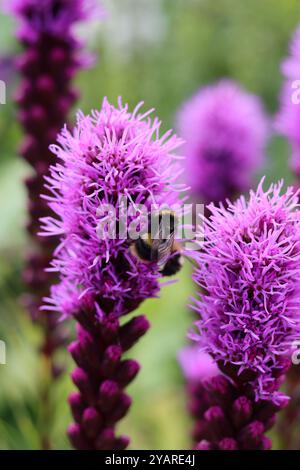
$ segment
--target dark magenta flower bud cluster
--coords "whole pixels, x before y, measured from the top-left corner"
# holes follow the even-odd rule
[[[75,423],[69,425],[68,434],[73,445],[76,449],[93,450],[121,450],[127,447],[129,440],[126,436],[117,437],[115,433],[115,424],[124,417],[131,405],[131,399],[124,391],[125,387],[130,384],[137,374],[140,368],[137,361],[123,358],[124,353],[128,350],[145,334],[149,327],[149,323],[144,316],[136,316],[121,326],[120,320],[112,315],[108,315],[100,324],[96,319],[93,325],[89,318],[95,314],[92,302],[92,311],[86,304],[84,309],[75,314],[78,324],[78,333],[76,341],[70,344],[69,351],[77,366],[71,377],[78,390],[70,395],[69,402]]]
[[[272,428],[275,422],[276,413],[285,407],[287,401],[277,405],[270,401],[256,401],[250,390],[239,388],[226,377],[222,375],[218,375],[202,382],[189,384],[188,391],[190,398],[189,409],[195,420],[195,426],[193,432],[193,437],[196,449],[203,450],[271,450],[272,440],[264,434]]]
[[[271,439],[265,433],[274,426],[277,413],[287,405],[288,399],[282,400],[279,405],[270,400],[256,400],[253,389],[248,383],[235,376],[230,377],[223,374],[210,356],[202,352],[195,346],[190,346],[180,351],[179,360],[187,382],[188,409],[194,421],[194,426],[192,432],[192,439],[197,450],[269,450],[272,445]],[[285,371],[283,367],[281,374]]]

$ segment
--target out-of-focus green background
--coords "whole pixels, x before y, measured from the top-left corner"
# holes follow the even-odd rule
[[[103,24],[84,25],[79,28],[80,35],[88,40],[89,48],[98,55],[96,67],[80,73],[76,81],[83,95],[78,106],[85,111],[100,106],[103,96],[107,95],[114,103],[120,94],[131,106],[144,99],[146,108],[155,107],[166,128],[173,126],[176,112],[181,102],[199,87],[225,76],[238,80],[244,87],[261,96],[269,113],[273,114],[278,106],[278,94],[281,86],[280,61],[286,55],[289,38],[300,20],[300,0],[216,0],[102,0],[108,14]],[[39,436],[44,424],[39,417],[40,405],[38,391],[43,380],[36,352],[40,339],[38,330],[29,321],[18,300],[23,291],[21,279],[22,264],[29,242],[24,227],[26,220],[26,196],[21,180],[31,171],[16,153],[22,134],[15,118],[13,94],[19,79],[9,67],[1,67],[0,74],[5,73],[8,89],[7,104],[0,107],[0,338],[7,343],[7,365],[0,365],[0,449],[38,449]],[[189,266],[185,266],[177,284],[163,288],[160,300],[146,302],[138,311],[148,314],[153,327],[131,354],[140,360],[143,367],[136,381],[129,390],[134,399],[134,404],[128,417],[122,422],[121,429],[132,437],[131,449],[178,449],[189,448],[189,421],[185,408],[184,385],[176,359],[177,350],[184,344],[186,332],[193,319],[186,306],[193,291]],[[51,431],[55,449],[70,448],[64,430],[70,421],[66,398],[72,386],[67,373],[53,391],[53,401],[56,410]],[[287,168],[288,146],[282,138],[274,137],[269,144],[266,171],[268,181],[282,177],[288,181],[292,178]],[[4,57],[18,53],[18,45],[14,37],[15,25],[13,19],[1,15],[0,20],[0,55]],[[67,367],[71,370],[72,364],[66,353]]]

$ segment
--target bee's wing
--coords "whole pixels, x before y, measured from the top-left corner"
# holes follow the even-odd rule
[[[159,252],[159,248],[161,241],[156,239],[153,239],[151,243],[151,261],[158,263]]]
[[[164,266],[170,256],[174,242],[175,234],[174,230],[172,230],[168,238],[164,238],[163,225],[162,221],[160,221],[158,229],[157,238],[152,239],[152,255],[151,257],[153,261],[155,261],[158,265],[160,267]]]
[[[158,266],[164,266],[168,260],[171,254],[174,241],[174,233],[172,233],[168,239],[161,241],[161,242],[158,247],[158,263],[157,261]]]

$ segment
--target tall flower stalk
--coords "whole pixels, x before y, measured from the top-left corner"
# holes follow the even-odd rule
[[[61,241],[59,247],[54,254],[52,269],[59,273],[60,282],[52,288],[52,294],[45,308],[60,312],[76,319],[78,326],[77,340],[70,345],[69,350],[77,365],[72,375],[72,379],[78,390],[69,400],[74,419],[68,431],[72,443],[76,449],[124,449],[128,444],[128,437],[117,437],[115,431],[116,424],[127,412],[131,402],[124,389],[138,373],[139,366],[136,361],[124,358],[124,353],[147,331],[149,324],[145,317],[139,316],[126,321],[122,318],[134,310],[147,298],[156,297],[159,291],[159,272],[156,262],[144,263],[135,256],[131,249],[133,242],[128,236],[120,238],[116,230],[116,236],[108,236],[108,232],[98,232],[104,221],[112,222],[102,210],[108,203],[115,215],[115,229],[123,224],[123,211],[121,201],[125,196],[132,211],[128,210],[127,226],[141,223],[140,214],[134,211],[142,204],[148,214],[152,206],[171,205],[177,203],[181,185],[176,182],[181,171],[173,152],[182,142],[169,132],[159,137],[160,122],[156,119],[151,120],[149,111],[142,115],[138,114],[139,104],[131,114],[121,101],[116,109],[105,98],[101,109],[86,116],[81,113],[77,114],[77,124],[72,132],[64,128],[52,150],[58,157],[57,165],[51,167],[51,177],[47,179],[47,187],[52,194],[47,197],[50,207],[56,214],[56,218],[43,218],[43,231],[45,235],[59,236]]]
[[[262,435],[270,426],[268,411],[271,407],[273,414],[287,404],[287,397],[279,389],[283,382],[285,373],[290,367],[294,341],[299,338],[300,330],[299,302],[300,278],[300,213],[298,209],[298,195],[291,187],[281,196],[282,183],[272,186],[264,193],[261,182],[256,192],[251,191],[248,203],[243,197],[227,208],[210,205],[211,217],[205,220],[200,235],[204,239],[200,251],[195,255],[198,267],[195,272],[195,280],[202,290],[201,298],[195,301],[194,307],[201,319],[195,323],[200,333],[192,335],[202,350],[210,355],[216,363],[229,391],[221,397],[210,390],[207,401],[198,394],[200,415],[213,405],[213,419],[221,420],[224,426],[222,413],[226,411],[222,404],[225,398],[230,404],[229,395],[235,400],[242,399],[251,411],[251,433]],[[262,441],[257,439],[257,447],[250,438],[244,439],[245,431],[231,422],[235,433],[226,425],[225,437],[234,438],[236,448],[262,448]],[[201,434],[201,439],[209,442],[209,448],[219,444],[211,437],[204,438],[206,431]],[[234,414],[226,414],[227,421],[234,420]],[[268,416],[267,424],[258,416]]]
[[[43,343],[40,348],[43,357],[44,387],[41,399],[44,404],[42,447],[46,448],[50,446],[47,428],[51,419],[50,400],[49,396],[51,380],[59,375],[60,371],[54,360],[55,351],[64,343],[64,335],[57,321],[57,316],[52,314],[42,315],[39,310],[44,296],[48,294],[53,277],[45,273],[45,269],[49,264],[52,252],[59,239],[45,240],[38,236],[39,218],[49,214],[49,209],[45,201],[39,197],[43,189],[43,179],[53,158],[49,146],[55,139],[62,126],[66,121],[69,110],[78,97],[78,93],[71,83],[74,76],[86,63],[86,57],[80,55],[81,45],[73,30],[74,24],[89,18],[92,12],[92,4],[85,0],[15,0],[7,2],[7,8],[16,17],[18,24],[17,36],[23,49],[17,60],[17,67],[21,76],[21,81],[16,98],[18,106],[18,119],[22,126],[25,134],[20,153],[33,169],[33,173],[25,182],[28,193],[28,208],[29,216],[27,229],[32,241],[32,246],[28,252],[24,274],[24,280],[28,291],[24,300],[34,322],[40,325],[43,333]]]

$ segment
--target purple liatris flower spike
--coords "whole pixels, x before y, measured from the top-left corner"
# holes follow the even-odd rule
[[[44,324],[46,337],[43,351],[50,358],[60,341],[55,332],[57,327],[56,322],[50,315],[42,320],[39,310],[43,297],[47,294],[49,287],[49,276],[45,275],[44,269],[48,264],[56,241],[44,240],[37,236],[39,225],[39,218],[49,213],[49,207],[39,196],[43,188],[43,175],[47,173],[52,157],[49,146],[55,139],[58,132],[66,121],[68,112],[79,94],[71,84],[71,79],[82,65],[82,59],[79,55],[81,45],[71,29],[77,21],[86,19],[91,11],[91,3],[84,0],[14,0],[6,3],[7,9],[15,15],[18,21],[18,36],[23,47],[23,51],[18,58],[17,66],[22,78],[16,98],[19,108],[18,117],[25,131],[25,137],[20,150],[21,154],[34,169],[34,174],[25,181],[29,196],[29,212],[28,231],[35,242],[33,250],[28,256],[28,262],[23,276],[30,292],[26,299],[26,303],[34,319]]]
[[[275,414],[286,405],[286,400],[277,405],[271,401],[255,400],[251,388],[239,385],[221,373],[211,356],[200,351],[198,347],[187,347],[180,352],[179,358],[187,383],[187,389],[189,400],[188,405],[190,413],[195,422],[192,434],[195,448],[199,450],[267,450],[271,448],[272,442],[265,434],[273,425],[275,420]]]
[[[49,214],[49,209],[45,201],[39,197],[43,189],[43,176],[47,173],[50,163],[54,159],[48,147],[54,140],[67,119],[68,112],[78,96],[77,90],[70,83],[77,71],[85,65],[85,55],[81,56],[81,44],[73,30],[75,23],[87,19],[92,14],[93,6],[89,0],[14,0],[6,2],[6,9],[16,17],[18,26],[18,37],[23,49],[18,58],[16,65],[21,77],[21,82],[16,97],[19,109],[18,118],[23,127],[25,135],[20,151],[21,154],[34,170],[32,175],[25,180],[29,198],[28,206],[29,216],[27,229],[33,240],[32,247],[28,253],[24,276],[28,292],[24,298],[24,302],[29,310],[33,320],[41,325],[44,336],[41,351],[45,358],[45,364],[49,365],[49,372],[55,379],[61,370],[54,361],[54,355],[59,346],[63,344],[65,335],[59,327],[56,316],[50,313],[42,316],[39,308],[42,303],[42,298],[49,293],[49,288],[52,282],[50,275],[45,273],[45,269],[49,264],[52,252],[57,243],[57,239],[48,240],[38,237],[39,219]],[[48,438],[44,437],[43,447],[49,447]],[[48,391],[43,393],[43,403],[49,395]]]
[[[275,126],[278,131],[288,139],[292,151],[291,155],[290,164],[292,170],[299,179],[300,173],[300,97],[299,93],[300,79],[300,27],[299,27],[293,37],[290,46],[290,56],[282,62],[282,72],[285,78],[281,93],[281,107],[275,121]]]
[[[131,209],[143,206],[150,212],[151,206],[172,205],[177,203],[181,186],[176,181],[181,171],[173,152],[182,142],[169,132],[159,137],[160,122],[156,119],[151,120],[148,113],[138,115],[139,105],[131,114],[121,101],[116,109],[105,98],[101,110],[86,116],[81,113],[77,114],[77,124],[72,132],[64,128],[52,150],[60,160],[51,169],[51,177],[47,179],[47,186],[53,195],[47,197],[51,209],[56,213],[57,218],[43,218],[43,232],[47,235],[59,236],[61,240],[51,267],[60,274],[60,283],[54,287],[46,308],[56,310],[67,316],[72,316],[79,322],[77,341],[71,344],[70,351],[78,367],[71,376],[79,392],[69,398],[75,422],[69,429],[69,435],[74,447],[81,449],[119,449],[127,447],[128,439],[115,437],[115,425],[126,413],[130,405],[130,399],[124,392],[124,387],[129,384],[138,371],[139,365],[134,361],[123,358],[123,354],[148,330],[148,321],[143,317],[137,317],[124,324],[121,317],[133,311],[144,299],[157,296],[159,289],[158,280],[160,276],[156,263],[143,263],[131,252],[132,242],[128,237],[108,237],[107,233],[99,232],[99,227],[108,216],[101,211],[108,204],[115,210],[116,228],[123,223],[122,201],[125,196]],[[129,209],[127,225],[131,223],[140,224],[140,215]]]
[[[265,193],[261,183],[256,192],[251,191],[249,202],[242,197],[226,209],[210,204],[211,219],[204,221],[203,230],[204,241],[201,250],[196,255],[199,268],[195,271],[195,280],[203,290],[201,299],[196,301],[195,310],[202,316],[197,325],[201,334],[198,339],[199,345],[215,359],[221,369],[234,376],[236,381],[249,383],[253,389],[257,399],[267,399],[279,403],[283,396],[278,390],[281,383],[282,362],[291,356],[293,342],[299,338],[300,330],[299,296],[300,290],[300,239],[298,201],[298,195],[291,187],[281,196],[282,182],[272,186]]]
[[[259,98],[246,92],[233,82],[228,80],[223,80],[215,85],[201,89],[184,104],[178,115],[178,125],[180,132],[186,143],[185,147],[187,180],[195,197],[205,204],[212,202],[218,203],[250,189],[254,175],[262,166],[267,136],[267,120]]]

